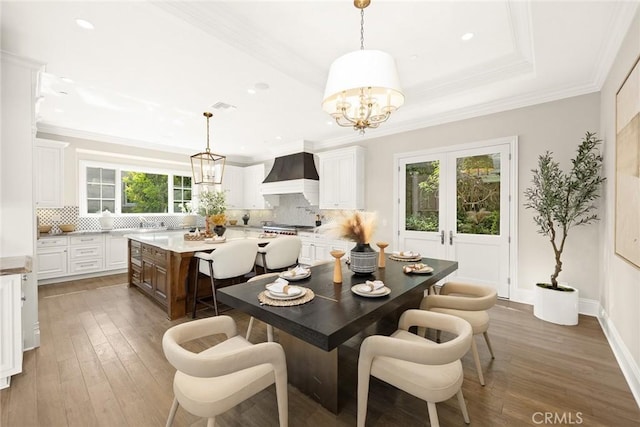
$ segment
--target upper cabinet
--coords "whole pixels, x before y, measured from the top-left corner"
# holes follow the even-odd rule
[[[264,164],[256,164],[258,165],[249,166],[244,168],[244,209],[267,209],[271,208],[262,195],[260,190],[262,182],[265,178],[265,168]]]
[[[226,202],[228,209],[244,209],[244,174],[243,167],[241,167],[230,165],[225,165],[222,183],[222,189],[226,194]]]
[[[40,208],[47,207],[63,207],[64,148],[69,144],[60,142],[41,139],[36,139],[34,147],[35,200],[36,206]]]
[[[365,209],[364,196],[364,148],[356,146],[346,148],[319,153],[319,167],[320,184],[319,205],[320,209]]]

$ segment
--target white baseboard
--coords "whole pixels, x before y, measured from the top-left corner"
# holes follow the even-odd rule
[[[613,352],[625,378],[638,405],[640,408],[640,368],[636,362],[614,326],[604,308],[600,307],[598,318],[599,322]]]

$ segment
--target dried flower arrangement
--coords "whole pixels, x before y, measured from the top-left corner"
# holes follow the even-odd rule
[[[367,244],[371,242],[376,225],[377,214],[374,212],[352,211],[341,211],[336,219],[325,226],[328,233],[340,238],[351,240],[361,244]]]

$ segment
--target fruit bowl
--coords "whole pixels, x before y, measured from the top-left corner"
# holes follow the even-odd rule
[[[50,225],[42,225],[38,226],[38,231],[41,233],[49,233],[51,230],[52,226]]]

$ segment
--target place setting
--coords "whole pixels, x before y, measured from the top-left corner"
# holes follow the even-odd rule
[[[266,285],[264,290],[258,296],[261,305],[282,306],[291,306],[303,304],[312,300],[315,295],[313,291],[305,287],[293,285],[289,284],[289,281],[279,276],[275,281]],[[309,277],[310,273],[306,276]]]
[[[299,265],[294,268],[280,273],[280,277],[289,281],[297,281],[305,279],[311,276],[311,272],[310,268],[304,267]]]
[[[422,258],[420,253],[415,251],[395,251],[389,255],[389,259],[399,261],[405,262],[420,261]]]
[[[407,274],[430,274],[434,271],[433,267],[430,267],[429,265],[422,263],[416,263],[414,264],[404,265],[403,268],[403,272]]]
[[[390,294],[391,289],[385,286],[383,282],[379,280],[375,280],[371,281],[369,280],[364,283],[358,284],[351,287],[351,291],[355,294],[364,297],[368,297],[373,298],[386,296]]]

